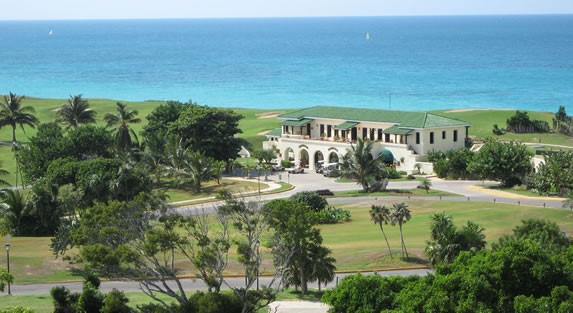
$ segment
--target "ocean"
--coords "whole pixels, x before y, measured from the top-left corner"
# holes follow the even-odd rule
[[[573,112],[573,15],[534,16],[395,17],[277,18],[239,19],[43,21],[0,21],[0,93],[12,92],[33,97],[66,98],[70,95],[83,94],[85,98],[109,98],[125,100],[189,100],[211,106],[275,109],[328,105],[409,110],[427,110],[457,108],[505,108],[554,111],[561,105]]]

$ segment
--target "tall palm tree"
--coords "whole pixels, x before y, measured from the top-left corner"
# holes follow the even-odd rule
[[[362,187],[364,192],[369,192],[372,182],[376,180],[380,180],[385,172],[383,162],[378,158],[374,158],[371,153],[373,148],[374,141],[365,142],[359,138],[356,145],[352,145],[351,147],[343,157],[341,167],[343,176],[356,179],[358,184]]]
[[[0,104],[0,128],[9,125],[12,127],[12,144],[14,149],[16,142],[16,126],[19,124],[24,132],[24,124],[33,128],[40,122],[35,115],[35,111],[33,107],[29,106],[22,106],[22,101],[25,96],[18,96],[10,92],[9,95],[4,96],[4,102]]]
[[[399,225],[400,233],[401,245],[402,253],[402,257],[408,257],[408,255],[403,236],[403,224],[404,224],[411,219],[411,212],[408,207],[405,203],[394,203],[391,212],[391,223],[393,226],[397,224]]]
[[[89,104],[87,100],[83,99],[81,93],[80,95],[70,96],[66,103],[56,111],[57,115],[56,121],[62,123],[66,124],[70,127],[76,127],[81,124],[94,123],[96,122],[95,117],[97,114],[97,112],[89,108]]]
[[[133,144],[132,137],[137,138],[136,134],[128,125],[141,122],[141,118],[137,118],[138,112],[137,110],[128,110],[127,105],[119,102],[116,103],[117,114],[109,113],[105,113],[104,120],[108,127],[116,127],[115,143],[118,150],[121,151],[125,151],[129,149]]]
[[[378,224],[382,232],[387,245],[390,256],[393,257],[389,243],[383,227],[384,224],[388,224],[391,220],[391,215],[390,210],[387,206],[372,205],[369,214],[370,212],[371,219],[374,223]]]
[[[321,291],[321,283],[324,283],[325,285],[333,280],[335,276],[336,266],[335,267],[336,259],[331,256],[331,250],[326,247],[318,245],[318,246],[313,247],[311,252],[312,268],[310,276],[311,277],[310,281],[316,280],[318,284],[319,291]]]

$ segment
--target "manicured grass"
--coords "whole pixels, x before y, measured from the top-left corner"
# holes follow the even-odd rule
[[[461,225],[470,219],[485,228],[486,240],[491,243],[504,234],[508,233],[525,218],[543,218],[557,223],[568,236],[573,236],[573,214],[569,210],[477,202],[424,201],[412,199],[405,201],[412,212],[412,219],[404,225],[404,237],[411,258],[405,261],[399,258],[399,229],[386,224],[385,229],[394,254],[393,258],[389,257],[379,226],[370,221],[369,210],[372,203],[391,206],[393,202],[380,197],[378,200],[337,206],[351,210],[352,221],[344,224],[320,225],[325,244],[333,251],[333,255],[337,260],[337,270],[371,270],[425,264],[424,248],[429,236],[430,215],[443,211],[452,216],[456,225]],[[44,237],[36,238],[22,237],[10,238],[12,246],[11,255],[11,266],[17,283],[35,283],[51,281],[76,280],[82,279],[66,271],[70,267],[67,263],[53,257],[48,249],[50,238]],[[263,265],[263,272],[273,272],[272,259],[268,245],[268,235],[262,239]],[[241,274],[242,270],[237,260],[236,247],[231,247],[227,274]],[[188,262],[181,256],[176,259],[176,266],[183,268],[183,274],[192,275]],[[5,262],[3,258],[0,262]]]
[[[381,192],[365,193],[361,190],[357,190],[343,191],[334,192],[335,197],[374,197],[397,196],[410,196],[414,197],[425,196],[437,197],[441,196],[445,197],[452,196],[461,196],[457,194],[439,190],[434,190],[430,189],[427,193],[426,190],[416,188],[414,189],[389,189],[385,191]]]
[[[200,193],[192,192],[192,186],[188,184],[176,187],[171,183],[166,183],[158,190],[164,190],[169,197],[169,202],[174,202],[204,198],[217,196],[219,191],[226,189],[233,193],[247,193],[257,191],[259,188],[264,189],[268,187],[261,178],[260,184],[256,179],[249,181],[229,179],[222,179],[220,184],[217,184],[216,179],[202,184]]]
[[[547,133],[517,134],[509,133],[499,136],[494,135],[492,131],[494,123],[501,128],[506,128],[506,120],[515,114],[515,110],[475,110],[473,111],[458,112],[442,111],[434,111],[440,115],[466,121],[471,123],[468,135],[480,138],[494,137],[507,140],[515,140],[525,142],[562,145],[569,146],[573,146],[573,136],[568,136],[557,133]],[[543,112],[527,111],[530,119],[547,121],[551,128],[552,124],[552,119],[554,116],[554,112]],[[554,109],[557,111],[558,107]]]
[[[513,228],[521,223],[521,219],[532,218],[543,218],[557,223],[564,232],[569,236],[573,235],[573,214],[567,210],[490,203],[410,200],[404,201],[412,212],[412,219],[404,225],[404,239],[409,252],[413,259],[408,262],[403,262],[396,256],[400,253],[399,228],[386,225],[385,230],[394,254],[394,258],[390,258],[381,233],[377,225],[371,222],[369,212],[371,202],[340,206],[350,210],[352,217],[352,222],[343,224],[321,226],[324,242],[332,251],[337,260],[337,266],[339,270],[360,270],[386,268],[407,265],[417,265],[425,259],[423,252],[425,242],[429,237],[430,218],[432,214],[443,211],[452,216],[456,225],[462,225],[468,220],[472,220],[485,228],[486,240],[490,243],[498,239],[501,235],[510,233]],[[382,205],[392,205],[392,201],[380,199],[374,203]]]

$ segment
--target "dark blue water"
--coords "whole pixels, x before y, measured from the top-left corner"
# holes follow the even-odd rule
[[[424,17],[395,17],[165,20],[0,22],[0,93],[11,91],[29,96],[62,98],[81,93],[86,97],[138,100],[158,99],[191,100],[207,105],[270,108],[302,107],[321,104],[388,108],[397,109],[421,110],[463,107],[480,108],[513,108],[555,111],[559,104],[573,111],[573,15],[557,16]]]

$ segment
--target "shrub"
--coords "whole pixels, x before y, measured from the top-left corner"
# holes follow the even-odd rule
[[[408,174],[407,179],[412,180],[416,179],[415,178],[415,176],[413,175],[409,175]]]
[[[132,311],[127,304],[129,300],[124,293],[114,288],[111,292],[105,295],[102,308],[100,313],[129,313]]]
[[[315,192],[307,191],[302,191],[304,192],[299,192],[291,196],[289,200],[294,202],[306,204],[315,211],[320,211],[324,209],[328,204],[325,198]]]
[[[317,195],[326,196],[333,196],[334,194],[333,192],[328,189],[324,189],[320,190],[316,190],[315,193],[319,194]]]
[[[401,173],[399,172],[395,169],[391,167],[387,168],[387,174],[389,179],[398,179],[402,177]],[[404,173],[405,175],[405,172]]]
[[[323,210],[316,213],[318,224],[334,224],[338,223],[347,222],[351,220],[351,216],[350,211],[339,208],[335,208],[331,206],[329,206]]]
[[[26,308],[21,306],[17,306],[15,307],[8,307],[0,309],[0,313],[35,313],[35,311],[29,308]]]
[[[290,160],[282,160],[281,162],[281,166],[285,168],[289,168],[293,165],[292,164]]]

